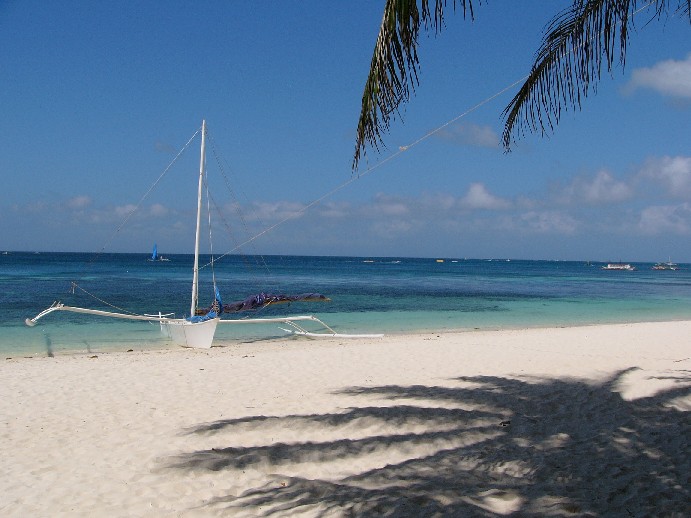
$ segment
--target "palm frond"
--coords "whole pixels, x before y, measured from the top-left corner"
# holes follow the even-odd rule
[[[356,145],[352,168],[356,170],[368,144],[379,150],[379,146],[383,144],[382,133],[389,130],[391,120],[397,115],[400,117],[399,106],[409,100],[411,94],[419,83],[419,62],[417,52],[420,29],[423,24],[426,30],[432,27],[438,33],[444,25],[444,11],[448,0],[435,0],[434,13],[430,10],[430,0],[421,0],[419,10],[417,0],[387,0],[383,16],[362,98],[361,111],[357,129]],[[468,12],[473,17],[472,0],[452,0],[455,8],[457,3],[462,6],[464,18]]]
[[[689,22],[691,23],[691,0],[679,0],[679,5],[676,11],[678,13],[683,16],[685,16],[689,18]]]
[[[601,76],[603,61],[609,74],[617,64],[624,68],[629,31],[633,26],[633,18],[638,9],[638,0],[574,0],[573,5],[556,16],[547,27],[545,35],[528,78],[504,111],[505,125],[502,138],[504,148],[507,152],[516,138],[524,135],[527,130],[544,134],[552,131],[560,119],[563,110],[581,108],[581,102],[591,92],[595,93]],[[691,17],[691,0],[652,0],[640,10],[653,9],[653,18],[659,18],[670,10],[670,2],[678,3],[677,12]]]

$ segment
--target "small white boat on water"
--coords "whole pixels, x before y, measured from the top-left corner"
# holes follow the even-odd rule
[[[603,270],[622,270],[635,271],[636,267],[628,263],[608,263],[607,265],[603,266],[602,267]]]
[[[675,263],[674,263],[670,261],[666,262],[657,263],[651,268],[654,270],[679,270],[679,266]]]

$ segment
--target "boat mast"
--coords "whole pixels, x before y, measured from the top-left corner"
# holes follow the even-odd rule
[[[196,226],[195,244],[194,261],[193,274],[192,295],[190,315],[194,317],[198,302],[198,264],[199,254],[200,232],[202,197],[202,190],[205,160],[205,137],[206,133],[205,124],[205,120],[202,120],[202,127],[201,144],[199,177],[198,190],[198,200]]]

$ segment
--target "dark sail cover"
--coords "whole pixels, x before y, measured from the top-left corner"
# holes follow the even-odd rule
[[[217,309],[220,298],[218,295],[212,306],[197,311],[198,314],[205,314],[213,311],[218,314],[225,313],[235,313],[259,309],[269,305],[282,303],[299,302],[325,302],[331,300],[324,295],[317,293],[307,293],[296,295],[275,294],[265,293],[260,293],[252,295],[241,301],[232,302],[227,304],[223,304],[220,311]]]
[[[308,293],[297,295],[273,294],[260,293],[255,295],[250,296],[243,300],[223,305],[223,312],[232,313],[254,310],[273,304],[296,302],[328,301],[329,299],[323,295],[318,293]]]

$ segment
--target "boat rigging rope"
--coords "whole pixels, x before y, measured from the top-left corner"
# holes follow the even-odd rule
[[[219,171],[225,183],[227,190],[232,198],[234,210],[236,218],[241,224],[245,235],[249,235],[248,225],[243,213],[240,209],[241,205],[232,183],[226,173],[226,166],[230,172],[231,169],[226,160],[218,152],[212,135],[207,135],[208,141]],[[228,235],[234,243],[234,251],[240,249],[243,245],[239,244],[234,231],[227,221],[216,201],[211,196],[211,200],[217,210],[218,215],[225,227]],[[259,259],[259,265],[268,272],[269,268],[264,256],[258,253],[256,249],[252,246],[252,256]],[[265,226],[258,215],[255,215],[257,221],[261,227]],[[242,253],[241,257],[246,261],[246,255]]]
[[[290,215],[263,230],[257,234],[238,244],[232,249],[224,254],[216,258],[217,261],[235,252],[244,246],[254,241],[290,220],[296,218],[311,208],[345,188],[362,177],[371,173],[375,170],[392,160],[396,158],[404,152],[426,140],[443,129],[478,109],[506,92],[518,84],[524,81],[529,76],[525,76],[509,85],[462,113],[442,124],[416,140],[407,145],[399,147],[399,150],[391,154],[376,164],[367,168],[364,172],[352,175],[348,180],[327,192],[318,198],[298,209]],[[199,268],[203,268],[210,265],[207,264]]]
[[[117,306],[106,301],[94,295],[83,288],[73,281],[71,284],[71,290],[73,294],[76,288],[77,289],[96,300],[112,308],[125,313],[133,315],[139,315],[139,314]]]
[[[450,119],[407,145],[401,145],[398,150],[371,166],[361,173],[351,175],[351,178],[299,209],[295,212],[244,241],[215,260],[220,260],[275,229],[288,221],[301,215],[314,206],[345,188],[355,181],[371,173],[413,147],[418,145],[450,125],[465,117],[528,79],[529,75],[525,75],[458,115]],[[652,5],[652,0],[632,13],[632,18]],[[592,36],[591,41],[600,35],[603,31]],[[566,54],[574,53],[573,49]]]
[[[207,211],[208,226],[209,238],[209,249],[211,258],[210,262],[212,273],[212,281],[214,289],[214,294],[216,293],[217,287],[215,275],[214,262],[213,244],[212,235],[211,214],[210,207],[210,197],[208,181],[206,181],[206,172],[205,170],[204,175],[206,193]]]
[[[156,187],[193,141],[200,130],[197,130],[184,146],[155,181],[141,198],[134,208],[126,215],[124,219],[98,253],[102,253],[115,237],[122,229],[133,215],[138,211],[143,203],[149,195]]]
[[[143,203],[191,144],[199,133],[201,129],[198,129],[182,148],[141,198],[134,208],[128,212],[123,220],[117,228],[100,249],[100,250],[93,255],[90,260],[81,270],[79,276],[83,275],[84,271],[95,262],[110,244],[116,236],[124,227],[130,219],[140,208]],[[107,305],[126,312],[130,312],[112,305],[102,300],[80,287],[75,280],[71,284],[73,294],[76,287],[93,298]]]

